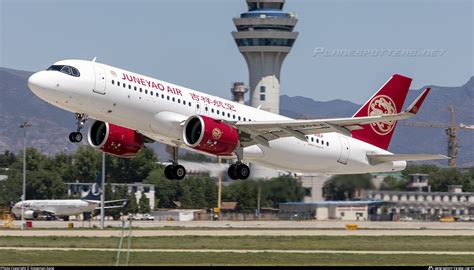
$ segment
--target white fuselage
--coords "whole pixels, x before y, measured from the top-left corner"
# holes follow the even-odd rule
[[[194,150],[184,145],[182,137],[182,123],[190,116],[198,114],[228,121],[258,121],[285,120],[289,118],[190,89],[96,62],[77,60],[66,60],[55,63],[57,65],[68,65],[76,67],[82,75],[74,77],[55,71],[40,71],[29,78],[29,87],[38,96],[47,102],[68,111],[84,113],[95,119],[133,129],[157,141],[174,146],[178,145],[189,150]],[[268,147],[257,145],[244,148],[244,161],[249,161],[271,168],[295,172],[318,172],[342,174],[396,171],[402,170],[407,166],[405,161],[386,162],[375,165],[369,163],[366,154],[392,154],[387,151],[351,137],[336,133],[324,133],[308,136],[307,142],[291,137],[283,138],[270,141]]]
[[[68,216],[77,215],[81,214],[85,212],[92,212],[100,204],[82,200],[29,200],[17,203],[13,206],[12,210],[13,214],[17,217],[21,217],[22,205],[24,206],[24,211],[43,212],[51,213],[56,216]]]

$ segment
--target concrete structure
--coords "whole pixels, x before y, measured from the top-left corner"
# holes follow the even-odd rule
[[[303,219],[309,219],[326,220],[331,219],[353,221],[365,221],[371,219],[371,215],[375,214],[379,208],[384,202],[379,200],[380,201],[319,201],[307,203],[299,202],[284,203],[279,204],[280,212],[280,216],[285,219],[294,219],[298,220]]]
[[[376,200],[382,200],[387,204],[379,209],[377,214],[382,215],[387,214],[391,214],[397,217],[408,217],[421,220],[437,220],[443,216],[455,216],[474,215],[474,192],[463,192],[459,190],[459,186],[453,186],[449,192],[430,192],[408,191],[367,191],[367,197]]]
[[[282,12],[285,0],[247,0],[248,12],[241,13],[239,17],[233,19],[237,30],[231,33],[240,51],[246,60],[249,70],[250,100],[251,106],[256,107],[260,106],[264,110],[279,114],[280,78],[280,73],[281,67],[285,58],[290,51],[299,33],[292,31],[297,22],[296,16],[292,13]]]
[[[234,82],[233,85],[232,89],[231,87],[232,99],[234,101],[243,104],[245,104],[245,93],[249,92],[248,91],[248,88],[246,88],[243,82]]]
[[[154,212],[153,213],[153,217],[154,215],[156,221],[190,221],[194,220],[194,214],[197,212],[203,212],[203,210],[201,209],[194,210],[192,209],[175,209],[171,210],[162,210]]]
[[[275,113],[279,114],[280,86],[280,73],[283,62],[285,58],[290,51],[298,35],[298,32],[292,32],[297,22],[295,14],[282,11],[285,1],[283,0],[246,0],[248,8],[248,12],[241,13],[239,17],[233,19],[237,30],[231,33],[239,49],[246,61],[249,71],[250,101],[251,106]],[[262,178],[266,179],[278,176],[278,172],[274,170],[251,163],[251,178]]]
[[[295,175],[296,178],[300,179],[302,185],[305,190],[305,196],[303,200],[306,203],[324,200],[323,193],[323,184],[333,175],[321,173],[314,173],[312,174],[303,174]]]
[[[134,192],[138,204],[143,192],[149,201],[150,209],[155,209],[155,186],[151,184],[145,184],[138,182],[131,184],[113,183],[111,184],[113,193],[118,187],[122,186],[126,186],[128,193]],[[69,196],[75,196],[82,197],[86,195],[92,187],[93,183],[66,183]]]

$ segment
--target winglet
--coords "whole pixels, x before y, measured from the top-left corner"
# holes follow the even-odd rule
[[[405,112],[411,113],[412,114],[416,114],[419,110],[426,97],[430,91],[431,88],[426,88],[413,102],[406,110]]]

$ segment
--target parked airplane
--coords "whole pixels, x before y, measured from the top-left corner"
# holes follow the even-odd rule
[[[65,220],[68,220],[69,216],[75,216],[87,212],[91,213],[95,210],[100,208],[100,197],[102,192],[101,188],[101,173],[96,177],[96,181],[92,186],[87,195],[80,199],[68,200],[31,200],[21,201],[15,204],[12,209],[12,212],[16,219],[20,219],[21,217],[22,206],[24,206],[24,219],[36,219],[40,216],[44,216],[49,220],[57,217],[61,217]],[[126,200],[115,200],[113,201],[105,201],[105,204],[117,202],[122,202],[125,204]],[[118,206],[107,206],[103,208],[119,208],[124,206],[122,205]]]
[[[247,179],[251,169],[242,161],[251,162],[272,168],[296,172],[323,172],[337,174],[347,174],[396,171],[405,169],[407,160],[427,160],[448,158],[441,155],[394,154],[387,151],[397,121],[411,117],[417,113],[430,89],[426,89],[405,111],[401,111],[412,79],[395,73],[360,109],[352,118],[341,118],[306,120],[296,120],[159,80],[107,65],[98,63],[94,61],[64,60],[55,63],[47,69],[33,74],[28,81],[29,88],[40,98],[57,107],[75,113],[77,120],[77,131],[70,134],[70,142],[79,142],[83,139],[80,131],[89,117],[95,119],[88,132],[88,143],[101,151],[120,157],[134,157],[142,147],[144,143],[158,141],[173,147],[173,163],[165,168],[165,176],[170,179],[183,179],[186,173],[185,168],[179,165],[177,151],[179,147],[206,154],[238,159],[228,170],[229,177],[233,179]]]

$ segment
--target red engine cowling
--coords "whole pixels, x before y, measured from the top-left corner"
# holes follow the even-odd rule
[[[100,121],[95,121],[91,126],[88,133],[88,141],[90,145],[104,152],[120,157],[127,158],[131,158],[136,156],[138,152],[143,146],[143,136],[140,134],[133,130],[116,125]]]
[[[236,129],[220,120],[217,120],[206,116],[196,115],[188,118],[184,124],[183,133],[183,141],[189,146],[195,149],[217,155],[227,156],[231,155],[239,144],[239,136]]]

